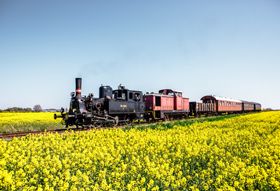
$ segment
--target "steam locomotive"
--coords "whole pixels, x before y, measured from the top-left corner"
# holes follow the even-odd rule
[[[93,126],[108,126],[117,125],[120,123],[129,123],[136,119],[140,120],[144,118],[145,110],[145,105],[143,99],[143,93],[140,91],[130,90],[121,85],[119,85],[118,89],[114,90],[109,86],[104,86],[102,85],[99,89],[99,98],[94,98],[92,93],[87,96],[81,96],[82,78],[76,78],[76,91],[71,93],[71,99],[70,104],[69,111],[65,113],[63,107],[61,110],[61,115],[59,116],[55,114],[54,119],[62,117],[65,122],[66,127],[74,125],[78,127]]]
[[[82,78],[76,78],[76,91],[71,93],[71,98],[69,110],[65,112],[65,111],[62,107],[60,115],[54,115],[54,118],[63,118],[66,127],[75,125],[77,127],[87,127],[114,126],[120,124],[127,124],[136,120],[138,121],[143,120],[147,121],[168,120],[188,117],[189,116],[212,115],[216,115],[224,113],[242,113],[262,110],[261,109],[261,104],[255,102],[251,102],[220,97],[211,95],[208,95],[201,98],[201,102],[189,102],[189,98],[183,97],[182,92],[176,91],[169,89],[163,89],[156,93],[147,93],[143,95],[142,91],[130,90],[121,85],[119,85],[118,89],[113,90],[110,86],[105,86],[101,85],[99,89],[99,98],[94,98],[93,94],[89,94],[88,96],[82,96],[81,92],[82,84]]]

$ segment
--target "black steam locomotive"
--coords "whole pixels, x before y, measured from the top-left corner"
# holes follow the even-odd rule
[[[76,91],[71,93],[71,98],[69,110],[65,112],[63,108],[61,110],[61,115],[57,115],[55,114],[54,118],[61,118],[65,121],[66,127],[74,125],[77,127],[89,127],[93,126],[96,127],[105,125],[110,126],[116,125],[120,123],[129,123],[134,120],[138,120],[143,119],[145,110],[145,105],[143,101],[143,93],[140,91],[136,91],[127,89],[123,86],[119,85],[118,89],[114,90],[109,86],[104,86],[102,85],[99,89],[99,98],[94,98],[93,94],[89,94],[88,96],[81,96],[82,78],[76,78]]]

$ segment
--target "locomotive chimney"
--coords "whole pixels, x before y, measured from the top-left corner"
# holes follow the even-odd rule
[[[76,78],[76,91],[75,89],[76,93],[76,97],[81,97],[81,90],[82,82],[82,78]]]

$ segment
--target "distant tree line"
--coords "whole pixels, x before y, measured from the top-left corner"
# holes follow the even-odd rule
[[[5,110],[0,110],[0,112],[32,112],[33,111],[32,108],[28,108],[14,107],[10,107],[12,108],[3,109]]]
[[[42,112],[43,110],[41,106],[40,105],[36,105],[32,108],[34,109],[30,108],[29,108],[13,107],[2,110],[0,108],[0,112]]]

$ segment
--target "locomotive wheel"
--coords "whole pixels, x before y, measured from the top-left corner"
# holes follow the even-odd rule
[[[66,128],[70,127],[69,126],[68,122],[67,120],[65,124]]]
[[[131,125],[132,124],[132,120],[128,119],[125,123],[125,125]]]
[[[102,123],[98,122],[96,122],[92,125],[95,127],[102,127]]]
[[[122,123],[125,125],[129,125],[133,122],[132,121],[129,116],[125,116],[123,119],[124,122]]]

